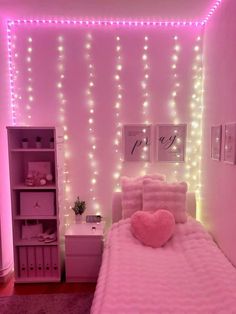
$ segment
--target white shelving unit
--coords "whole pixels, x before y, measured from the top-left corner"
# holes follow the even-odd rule
[[[11,201],[13,236],[14,265],[15,281],[20,283],[35,282],[57,282],[61,280],[59,224],[59,210],[58,165],[57,160],[58,136],[55,127],[7,127],[9,156],[10,183],[11,191]],[[39,180],[43,172],[33,172],[32,186],[26,183],[26,178],[29,174],[29,164],[37,167],[38,163],[49,164],[51,178],[45,185],[40,185]],[[39,235],[36,229],[41,229],[42,233],[49,231],[55,234],[51,241],[40,241]],[[22,138],[28,138],[28,148],[22,148]],[[41,137],[41,147],[36,149],[36,137]],[[51,200],[45,202],[45,197],[49,195]],[[49,141],[54,138],[55,148]],[[42,210],[42,215],[39,211]],[[25,211],[26,206],[27,215]],[[32,169],[30,171],[32,175]]]

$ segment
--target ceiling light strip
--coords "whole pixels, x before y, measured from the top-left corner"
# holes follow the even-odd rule
[[[137,20],[117,20],[107,19],[103,20],[93,19],[81,19],[77,20],[65,19],[15,19],[13,20],[8,20],[8,24],[11,26],[18,25],[27,25],[25,24],[32,25],[58,25],[81,26],[91,26],[98,27],[102,26],[113,27],[200,27],[206,24],[202,21],[159,21]]]
[[[205,18],[202,20],[202,24],[204,24],[204,25],[208,23],[209,20],[218,8],[223,1],[224,0],[217,0],[212,6],[209,11]]]

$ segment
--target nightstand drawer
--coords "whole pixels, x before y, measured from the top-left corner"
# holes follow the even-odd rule
[[[66,280],[69,281],[96,281],[99,271],[101,264],[102,255],[98,256],[78,256],[80,257],[71,256],[66,258]]]
[[[65,251],[66,255],[101,255],[102,253],[102,248],[103,244],[102,237],[66,237],[65,242]]]

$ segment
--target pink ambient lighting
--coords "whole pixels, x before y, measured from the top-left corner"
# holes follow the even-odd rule
[[[209,21],[210,17],[214,14],[217,9],[222,2],[224,0],[217,0],[212,6],[209,11],[205,18],[201,21],[205,24]]]
[[[12,124],[15,125],[16,125],[16,109],[15,102],[14,83],[13,73],[12,54],[12,49],[11,42],[12,44],[11,28],[10,24],[8,21],[7,28],[7,38],[8,56],[9,75],[10,85],[10,97],[12,116]]]
[[[141,20],[137,21],[131,20],[98,20],[94,19],[89,20],[79,19],[81,20],[58,19],[25,19],[7,20],[7,36],[8,58],[9,73],[10,89],[10,94],[12,117],[12,124],[16,126],[16,108],[14,86],[13,62],[12,57],[12,35],[11,33],[12,27],[22,25],[57,25],[80,26],[89,27],[87,26],[96,27],[133,27],[137,28],[150,27],[190,27],[202,27],[206,25],[210,18],[214,13],[217,9],[223,0],[217,0],[213,4],[205,18],[198,21],[155,21]]]
[[[11,27],[15,25],[22,25],[26,24],[35,25],[39,24],[41,25],[45,24],[60,25],[69,25],[74,26],[72,25],[87,26],[100,26],[129,27],[167,27],[171,27],[202,26],[205,24],[201,21],[152,21],[144,20],[146,21],[122,20],[69,20],[63,19],[58,20],[54,19],[46,20],[48,19],[18,19],[16,20],[8,20],[8,27]]]

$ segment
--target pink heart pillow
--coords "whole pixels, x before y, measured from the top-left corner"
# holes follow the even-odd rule
[[[153,213],[145,211],[138,211],[133,214],[131,218],[131,230],[133,234],[139,241],[145,245],[150,246],[156,248],[163,246],[172,236],[174,232],[175,224],[175,219],[172,213],[166,210],[161,209]]]

